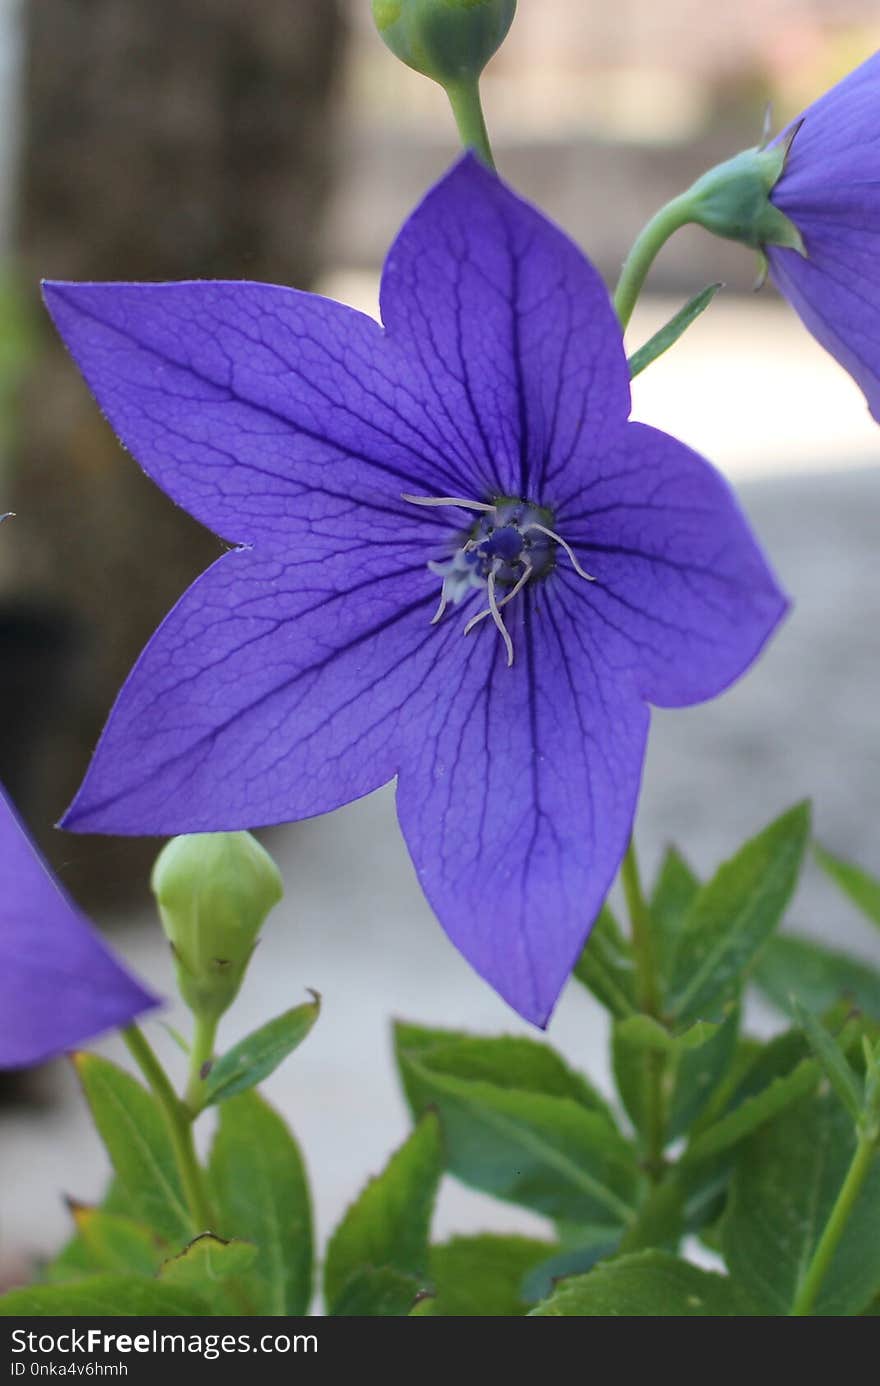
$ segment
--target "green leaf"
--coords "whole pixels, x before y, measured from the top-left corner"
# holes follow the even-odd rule
[[[774,1078],[755,1095],[746,1098],[710,1126],[700,1131],[687,1147],[683,1158],[687,1165],[712,1158],[736,1146],[787,1107],[812,1091],[819,1081],[820,1073],[818,1065],[812,1060],[803,1060],[786,1076]]]
[[[431,1316],[523,1316],[538,1296],[524,1297],[524,1282],[529,1272],[539,1265],[546,1264],[554,1248],[552,1244],[524,1237],[485,1234],[458,1237],[430,1249],[430,1278],[435,1288],[435,1296],[426,1302],[422,1313]]]
[[[223,1101],[255,1086],[272,1073],[305,1038],[317,1020],[320,1010],[320,997],[314,992],[314,1000],[296,1007],[266,1023],[237,1044],[214,1064],[204,1085],[202,1105],[206,1106]]]
[[[811,1010],[821,1014],[841,999],[848,999],[861,1010],[876,1019],[880,1019],[880,973],[863,961],[805,938],[789,934],[781,934],[769,940],[758,962],[754,975],[755,982],[776,1006],[791,1015],[793,997]]]
[[[782,816],[740,850],[697,894],[690,908],[673,958],[667,1008],[684,1025],[699,1019],[720,1019],[725,1005],[737,998],[749,967],[780,920],[795,887],[809,831],[809,808],[803,803]]]
[[[632,951],[608,905],[602,909],[591,931],[586,944],[574,969],[574,975],[614,1017],[621,1018],[633,1015],[638,1011],[635,982],[635,967]]]
[[[727,1277],[706,1271],[663,1251],[649,1250],[602,1263],[589,1273],[564,1281],[549,1299],[531,1312],[531,1316],[715,1316],[756,1316],[758,1312],[741,1288]]]
[[[633,379],[676,343],[683,334],[706,309],[712,301],[715,295],[723,285],[719,282],[709,285],[689,300],[669,321],[628,359],[630,378]]]
[[[544,1299],[552,1293],[558,1280],[571,1276],[587,1272],[600,1260],[614,1254],[620,1246],[620,1230],[594,1229],[593,1234],[585,1237],[584,1241],[562,1247],[552,1255],[536,1265],[525,1276],[522,1283],[522,1295],[530,1305]]]
[[[204,1316],[208,1311],[205,1301],[191,1292],[138,1276],[104,1274],[69,1284],[31,1286],[11,1292],[0,1298],[0,1316],[20,1318],[82,1316],[94,1317],[129,1316],[135,1317]]]
[[[307,1179],[299,1147],[280,1116],[258,1094],[249,1091],[220,1104],[218,1124],[208,1167],[222,1236],[253,1243],[259,1252],[252,1268],[238,1278],[257,1315],[284,1316],[305,1314],[311,1297],[312,1263],[312,1221]]]
[[[353,1273],[343,1285],[330,1312],[330,1316],[408,1316],[425,1288],[419,1279],[387,1266],[381,1268],[367,1267]]]
[[[241,1277],[253,1266],[258,1254],[257,1248],[251,1243],[239,1241],[225,1241],[209,1232],[196,1238],[177,1255],[165,1261],[159,1273],[159,1278],[163,1283],[193,1292],[206,1302],[210,1313],[221,1315],[241,1315],[249,1306],[246,1286],[239,1294],[237,1285],[230,1283],[231,1279]]]
[[[670,846],[665,853],[649,903],[658,974],[665,994],[672,961],[687,914],[700,888],[700,881],[676,848]]]
[[[842,1051],[830,1033],[812,1013],[795,1002],[796,1016],[817,1059],[833,1088],[854,1122],[858,1125],[863,1113],[863,1095],[862,1088]]]
[[[623,1225],[631,1218],[640,1180],[634,1148],[612,1127],[605,1113],[588,1109],[574,1098],[499,1086],[477,1079],[465,1079],[435,1067],[436,1053],[429,1051],[415,1055],[401,1048],[399,1058],[405,1089],[416,1114],[432,1105],[440,1116],[449,1170],[466,1183],[549,1216],[582,1223],[594,1222]]]
[[[706,1107],[731,1068],[736,1050],[740,1017],[738,1007],[734,1006],[726,1019],[719,1024],[696,1023],[682,1038],[693,1040],[680,1048],[674,1071],[671,1094],[667,1110],[667,1140],[673,1140],[687,1133],[696,1119]]]
[[[77,1053],[74,1058],[74,1064],[100,1135],[108,1150],[115,1172],[136,1217],[172,1245],[189,1241],[193,1231],[177,1169],[172,1145],[163,1114],[150,1093],[129,1074],[109,1061],[91,1053]]]
[[[443,1166],[439,1124],[435,1115],[429,1112],[419,1123],[408,1139],[393,1155],[382,1173],[370,1181],[348,1210],[332,1235],[327,1248],[324,1272],[324,1295],[331,1314],[351,1278],[363,1271],[390,1269],[416,1281],[424,1281],[427,1274],[430,1223]]]
[[[549,1046],[521,1036],[477,1037],[460,1032],[431,1029],[398,1022],[395,1027],[395,1044],[397,1053],[422,1062],[434,1070],[463,1079],[484,1081],[497,1087],[570,1098],[587,1109],[602,1114],[616,1130],[616,1123],[608,1105],[595,1088],[579,1073],[575,1071]],[[411,1080],[412,1092],[407,1086],[407,1094],[412,1105],[420,1110],[425,1106]]]
[[[731,1187],[730,1203],[723,1230],[724,1253],[731,1271],[773,1315],[788,1315],[843,1183],[856,1148],[851,1119],[832,1093],[827,1092],[802,1099],[756,1133],[740,1155]],[[858,1316],[880,1290],[880,1159],[875,1160],[821,1287],[814,1314],[828,1316]]]
[[[862,913],[874,923],[880,926],[880,880],[865,871],[854,863],[835,856],[818,844],[815,848],[816,860],[823,869],[842,889]]]
[[[122,1273],[128,1272],[148,1276],[155,1274],[167,1252],[165,1245],[147,1228],[125,1217],[104,1212],[97,1208],[75,1205],[72,1210],[78,1235],[88,1256],[92,1270]]]

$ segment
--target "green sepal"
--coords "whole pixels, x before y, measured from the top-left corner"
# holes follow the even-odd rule
[[[770,193],[783,173],[791,143],[789,139],[767,147],[750,148],[711,169],[695,182],[682,199],[691,220],[717,236],[737,241],[755,249],[771,245],[793,250],[802,255],[807,255],[801,234],[795,224],[770,200]]]

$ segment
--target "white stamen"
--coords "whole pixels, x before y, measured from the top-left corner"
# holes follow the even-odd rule
[[[525,566],[522,574],[515,585],[505,597],[496,605],[499,611],[521,591],[532,576],[533,566],[529,558],[523,560]],[[463,632],[466,636],[481,621],[492,614],[491,609],[487,607],[468,621]]]
[[[495,570],[494,567],[487,577],[487,595],[492,619],[503,639],[507,653],[507,667],[512,667],[514,657],[513,644],[510,635],[505,626],[495,599]]]
[[[532,522],[526,528],[523,533],[533,530],[539,531],[553,540],[562,547],[567,554],[576,572],[585,580],[595,583],[597,579],[582,568],[569,544],[558,534],[540,523]]]
[[[474,511],[490,513],[496,509],[495,505],[487,503],[478,502],[458,497],[440,497],[436,498],[415,496],[408,494],[402,494],[400,498],[409,503],[428,507],[449,506],[455,506]]]
[[[441,619],[448,604],[447,585],[444,579],[441,588],[441,594],[438,607],[430,622],[431,625],[437,624]]]

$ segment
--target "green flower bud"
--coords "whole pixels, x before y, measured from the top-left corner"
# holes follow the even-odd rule
[[[382,38],[394,54],[409,66],[446,87],[477,78],[505,38],[515,14],[517,0],[372,0],[373,16]]]
[[[792,221],[772,203],[769,195],[783,172],[791,140],[773,146],[748,149],[710,170],[694,183],[685,196],[691,220],[714,234],[741,242],[758,250],[767,245],[778,245],[806,254],[800,232]]]
[[[283,889],[280,873],[271,857],[252,835],[242,832],[184,835],[168,841],[156,860],[151,879],[164,930],[173,950],[180,994],[192,1012],[204,1019],[217,1019],[229,1007],[238,992],[263,923],[270,910],[281,900]]]

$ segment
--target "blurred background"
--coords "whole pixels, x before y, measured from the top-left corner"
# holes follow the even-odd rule
[[[147,870],[159,843],[67,837],[51,829],[76,787],[117,688],[151,630],[220,545],[153,488],[117,444],[40,313],[39,278],[252,278],[317,288],[375,313],[378,266],[399,222],[457,151],[443,93],[392,59],[372,29],[368,0],[0,0],[0,510],[15,510],[0,544],[0,773],[67,886],[161,992],[171,989],[171,968],[145,900]],[[757,669],[721,700],[692,712],[656,714],[638,833],[649,868],[670,837],[705,871],[787,805],[811,794],[821,839],[880,871],[880,761],[878,750],[880,438],[858,391],[769,288],[752,294],[756,265],[748,253],[687,230],[664,251],[630,333],[636,346],[700,286],[723,278],[727,289],[677,348],[635,383],[635,415],[670,430],[712,458],[734,482],[796,605],[788,624]],[[501,171],[574,235],[612,283],[626,250],[646,217],[711,164],[758,140],[768,100],[778,126],[880,45],[880,22],[873,0],[744,0],[724,8],[689,0],[521,0],[512,33],[484,79],[485,105]],[[314,986],[325,995],[325,1015],[305,1047],[268,1085],[305,1146],[322,1234],[407,1128],[390,1061],[389,1015],[492,1031],[524,1028],[454,953],[421,897],[396,827],[391,789],[325,818],[270,833],[288,887],[221,1038],[228,1043]],[[61,1065],[3,1086],[0,1110],[0,1277],[13,1278],[66,1235],[62,1193],[96,1199],[106,1172],[69,1072]],[[799,928],[877,959],[878,941],[811,870],[791,916]],[[605,1031],[596,1005],[571,984],[550,1027],[550,1039],[603,1081]],[[450,1186],[440,1202],[439,1231],[539,1227],[540,1220]],[[756,1005],[752,1023],[768,1028],[774,1017]]]

